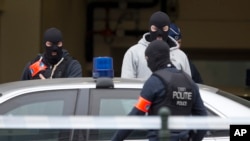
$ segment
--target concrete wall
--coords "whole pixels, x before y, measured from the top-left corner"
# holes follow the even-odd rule
[[[242,48],[249,49],[250,45],[250,39],[249,41],[250,31],[250,14],[250,10],[248,6],[250,2],[249,0],[242,0],[238,1],[230,0],[208,0],[210,1],[202,0],[190,0],[186,1],[180,1],[180,10],[179,17],[177,23],[181,26],[183,34],[183,40],[184,38],[183,46],[194,48],[222,48],[227,49],[234,48],[238,49]]]
[[[0,47],[0,65],[1,70],[0,75],[0,82],[5,82],[19,80],[24,66],[26,62],[36,55],[39,51],[40,33],[40,28],[41,24],[40,17],[41,5],[39,0],[4,0],[3,3],[3,11],[1,15],[1,25],[0,34],[1,38]]]

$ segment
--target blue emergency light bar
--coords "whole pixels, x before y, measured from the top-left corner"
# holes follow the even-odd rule
[[[93,62],[93,66],[92,77],[95,78],[104,77],[108,77],[112,78],[114,77],[113,64],[113,59],[110,57],[94,57]]]

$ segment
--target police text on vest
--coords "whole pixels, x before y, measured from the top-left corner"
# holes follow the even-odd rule
[[[178,91],[174,91],[173,90],[172,99],[176,100],[176,105],[181,106],[187,106],[188,102],[188,101],[192,100],[192,92],[187,91],[185,87],[180,87],[176,90]]]

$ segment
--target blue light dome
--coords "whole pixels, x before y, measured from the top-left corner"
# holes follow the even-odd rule
[[[93,78],[106,77],[108,77],[113,78],[114,76],[113,64],[113,60],[112,57],[94,57],[93,62],[93,69],[92,74]]]

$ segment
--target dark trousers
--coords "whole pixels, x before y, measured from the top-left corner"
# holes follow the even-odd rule
[[[185,131],[181,130],[183,131],[177,130],[179,131],[171,131],[169,139],[169,141],[191,141],[190,138],[190,131],[188,130],[183,130]],[[157,131],[151,130],[148,135],[147,137],[149,140],[150,141],[160,141],[159,132]]]
[[[189,135],[189,131],[182,131],[184,132],[176,133],[171,133],[169,140],[170,141],[190,141]],[[160,138],[157,136],[150,136],[152,137],[148,137],[149,141],[160,141]]]

